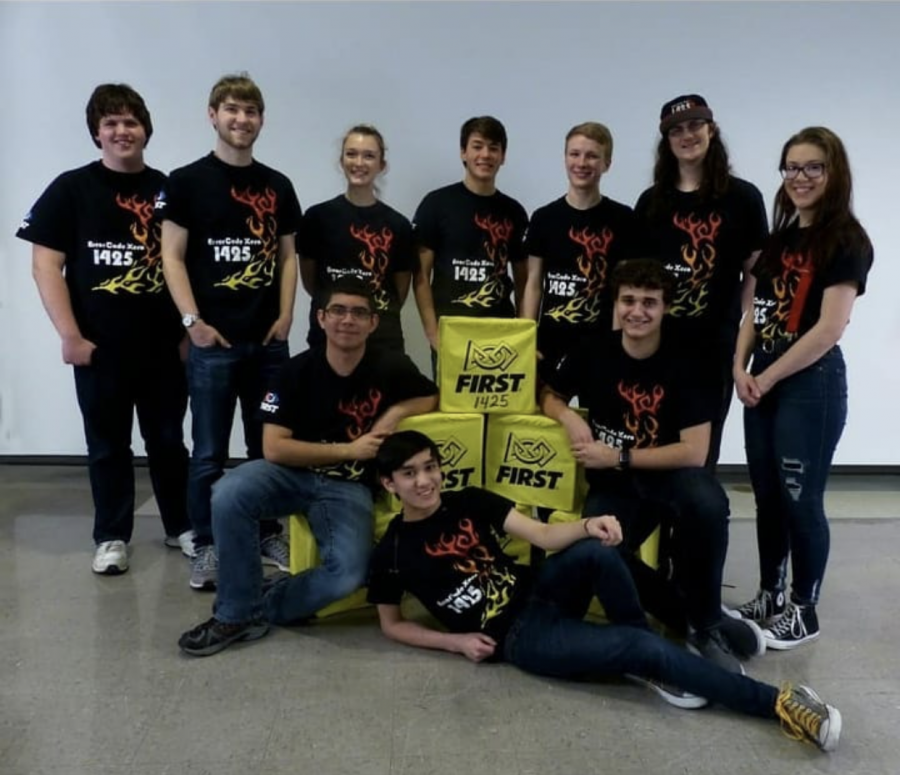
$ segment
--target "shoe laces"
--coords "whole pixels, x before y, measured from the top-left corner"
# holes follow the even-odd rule
[[[286,543],[277,535],[272,535],[264,540],[261,545],[261,551],[268,556],[283,562],[289,561],[289,549]]]
[[[774,610],[773,596],[768,590],[760,590],[755,598],[741,606],[737,610],[743,617],[755,620],[763,620],[771,615],[770,611]]]
[[[216,568],[216,560],[213,546],[205,546],[197,549],[193,560],[195,569],[203,571],[212,570]]]
[[[823,719],[827,714],[825,707],[811,691],[802,686],[795,688],[786,683],[781,689],[776,700],[775,710],[781,722],[781,728],[785,735],[791,739],[808,741],[813,740],[818,742]]]
[[[777,640],[788,635],[794,635],[801,638],[806,632],[806,628],[802,616],[802,607],[789,600],[784,611],[768,629]]]

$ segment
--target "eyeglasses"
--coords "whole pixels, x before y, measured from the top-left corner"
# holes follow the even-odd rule
[[[789,164],[780,170],[782,177],[786,180],[792,180],[798,177],[799,173],[802,171],[805,177],[810,180],[821,178],[824,174],[826,168],[824,163],[820,162],[812,162],[804,165],[799,165]]]
[[[680,137],[687,133],[694,134],[698,133],[703,127],[709,123],[708,121],[701,119],[692,120],[680,123],[668,130],[668,137]]]
[[[364,321],[370,319],[372,315],[372,311],[365,307],[348,307],[344,305],[335,304],[325,308],[325,313],[332,318],[343,318],[348,315],[353,319],[359,321]]]

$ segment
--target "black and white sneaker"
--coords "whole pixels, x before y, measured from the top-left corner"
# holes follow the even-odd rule
[[[258,619],[236,624],[224,623],[213,617],[185,633],[179,638],[178,644],[182,651],[193,656],[207,656],[215,654],[223,650],[235,642],[255,640],[263,637],[269,632],[269,624],[264,620]]]
[[[730,618],[749,620],[765,625],[773,618],[783,613],[786,606],[786,598],[784,590],[772,591],[760,589],[753,599],[733,609],[723,606],[723,610]]]
[[[763,632],[764,637],[768,648],[778,650],[790,650],[819,637],[820,632],[815,607],[811,605],[801,605],[790,601],[782,614],[771,621],[769,625]]]
[[[626,678],[649,688],[661,697],[664,701],[673,706],[683,709],[698,709],[708,705],[708,701],[704,698],[690,693],[678,687],[656,680],[628,674]]]

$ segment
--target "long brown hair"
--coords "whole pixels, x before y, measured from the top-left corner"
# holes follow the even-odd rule
[[[729,187],[731,169],[727,149],[721,138],[718,127],[714,122],[710,122],[710,128],[714,130],[705,156],[703,160],[701,184],[698,192],[702,201],[706,202],[724,196]],[[654,184],[651,192],[650,217],[665,213],[671,209],[679,179],[679,170],[678,161],[671,149],[668,135],[663,135],[658,143],[654,168]]]
[[[873,250],[867,234],[852,212],[852,177],[848,157],[843,143],[835,133],[824,127],[807,127],[789,138],[783,147],[778,168],[785,169],[788,152],[793,146],[804,144],[814,145],[823,152],[827,177],[825,190],[816,207],[812,224],[805,232],[803,248],[809,252],[813,268],[820,269],[828,265],[837,250],[841,248],[856,252]],[[761,258],[763,270],[777,272],[786,240],[787,230],[797,219],[797,210],[783,185],[775,195],[773,209],[773,232]]]

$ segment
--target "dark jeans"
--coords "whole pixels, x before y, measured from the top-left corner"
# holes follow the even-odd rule
[[[792,566],[792,596],[797,603],[817,604],[829,554],[830,534],[824,507],[824,495],[833,455],[845,424],[847,412],[847,389],[845,364],[839,347],[834,347],[813,365],[779,382],[757,407],[744,410],[745,441],[748,465],[756,502],[758,547],[760,560],[761,588],[773,591],[785,590],[788,556]],[[758,375],[777,356],[755,353],[752,371]]]
[[[716,382],[713,394],[716,410],[712,419],[709,449],[706,462],[706,468],[711,474],[715,475],[721,448],[724,426],[731,406],[734,389],[733,364],[734,354],[734,342],[727,343],[715,343],[711,345],[711,357],[715,361],[709,366],[712,370],[711,377]]]
[[[262,616],[275,625],[289,624],[304,620],[325,606],[352,593],[365,583],[373,536],[372,493],[366,485],[325,476],[309,470],[278,465],[264,460],[248,461],[229,472],[215,484],[213,496],[214,531],[220,566],[215,614],[220,621],[238,623]],[[296,512],[304,513],[315,538],[321,561],[319,565],[296,575],[273,588],[263,601],[262,574],[258,544],[258,523],[267,518],[284,516]]]
[[[133,419],[136,409],[140,431],[145,443],[151,481],[166,535],[176,536],[189,529],[186,502],[187,472],[187,451],[183,442],[183,425],[187,404],[187,392],[184,367],[176,345],[160,350],[141,348],[134,352],[122,352],[101,346],[94,351],[90,366],[74,366],[76,392],[83,420],[88,452],[89,473],[95,509],[93,536],[95,543],[112,540],[130,541],[133,532],[135,499],[132,442]]]
[[[197,535],[196,544],[202,546],[212,544],[211,496],[213,484],[222,476],[229,453],[229,445],[236,406],[239,401],[248,459],[262,459],[262,424],[258,416],[260,403],[271,380],[289,357],[288,342],[274,340],[265,346],[255,343],[233,343],[231,349],[217,346],[202,348],[192,345],[189,350],[187,375],[191,406],[193,447],[189,466],[188,507],[191,523]],[[281,532],[277,521],[271,521],[260,527],[264,534]]]
[[[660,620],[678,630],[684,629],[685,621],[699,631],[715,626],[721,618],[721,587],[728,540],[729,503],[726,494],[715,478],[704,468],[686,468],[663,471],[604,471],[593,479],[583,510],[585,516],[612,514],[622,523],[624,539],[619,549],[632,567],[645,607]],[[671,535],[669,547],[673,579],[671,585],[663,571],[655,571],[632,557],[635,552],[660,523]]]
[[[541,675],[566,678],[627,674],[666,682],[737,711],[768,718],[773,718],[777,688],[728,671],[669,642],[651,631],[638,602],[637,591],[621,556],[616,550],[601,546],[599,541],[586,539],[547,559],[538,573],[531,599],[510,627],[504,642],[504,659],[524,670]],[[582,621],[593,593],[597,595],[604,607],[611,623],[606,625]]]

